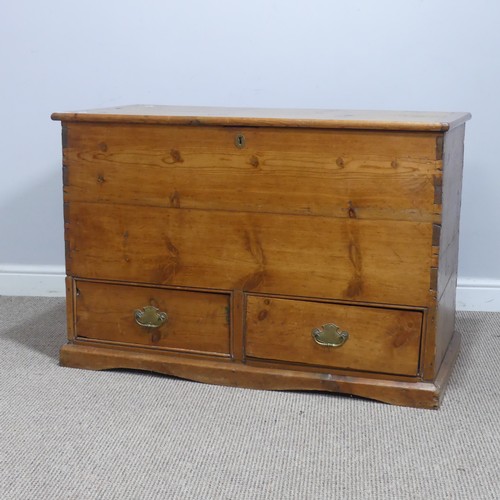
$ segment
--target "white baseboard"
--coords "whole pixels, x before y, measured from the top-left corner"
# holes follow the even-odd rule
[[[459,278],[458,281],[456,301],[456,306],[457,310],[470,311],[485,311],[500,312],[500,280],[494,280],[467,278]]]
[[[40,266],[0,265],[0,295],[21,296],[48,296],[61,297],[65,296],[65,266]]]
[[[48,296],[61,297],[65,296],[65,266],[14,266],[0,265],[0,295],[21,296]],[[500,311],[500,280],[492,280],[465,278],[460,278],[458,282],[456,304],[457,310],[472,311]]]

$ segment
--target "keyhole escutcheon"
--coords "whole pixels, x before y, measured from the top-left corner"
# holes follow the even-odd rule
[[[237,134],[235,137],[235,146],[240,149],[245,147],[245,142],[246,144],[245,138],[243,134]]]

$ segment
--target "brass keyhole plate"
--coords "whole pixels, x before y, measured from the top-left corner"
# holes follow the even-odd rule
[[[236,147],[240,149],[244,148],[246,143],[246,142],[245,138],[243,134],[236,134],[234,142]]]

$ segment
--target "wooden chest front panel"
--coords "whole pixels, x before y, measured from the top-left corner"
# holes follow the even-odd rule
[[[77,277],[128,281],[232,290],[236,289],[266,293],[365,301],[392,304],[417,305],[426,304],[430,282],[430,272],[432,225],[428,223],[360,220],[353,219],[174,209],[75,202],[67,206],[68,272]]]
[[[247,356],[256,358],[347,369],[413,376],[417,375],[418,369],[422,321],[422,312],[415,311],[334,304],[248,295],[247,301],[245,348]],[[341,347],[320,346],[312,337],[312,329],[331,323],[348,332],[349,337]]]
[[[427,133],[256,128],[159,126],[134,125],[68,124],[66,135],[67,146],[64,151],[66,201],[81,201],[149,205],[163,207],[362,218],[431,221],[437,217],[434,196],[436,177],[440,175],[441,163],[437,146],[439,134]],[[243,137],[244,145],[240,148],[235,145],[238,135]]]
[[[177,351],[229,356],[230,352],[230,295],[226,294],[162,289],[157,287],[147,287],[93,282],[77,280],[76,285],[75,312],[75,333],[77,341],[83,339]],[[142,309],[146,306],[153,306],[168,314],[167,322],[156,328],[150,328],[139,325],[135,320],[134,311]]]

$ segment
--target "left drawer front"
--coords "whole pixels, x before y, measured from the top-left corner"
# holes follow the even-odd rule
[[[75,326],[77,340],[85,339],[149,347],[153,348],[228,356],[230,352],[230,333],[229,316],[230,294],[184,291],[127,285],[98,283],[78,280],[77,285]],[[146,315],[136,318],[136,310]]]

